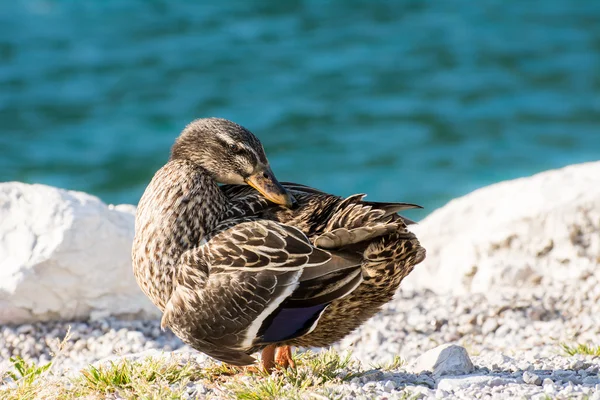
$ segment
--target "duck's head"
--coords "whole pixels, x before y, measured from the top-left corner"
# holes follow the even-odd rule
[[[176,141],[171,150],[171,159],[182,159],[187,160],[201,167],[206,171],[219,183],[232,184],[247,184],[253,187],[269,200],[275,203],[291,207],[295,200],[277,180],[270,167],[261,143],[252,133],[243,127],[226,119],[212,118],[196,119],[186,127]]]

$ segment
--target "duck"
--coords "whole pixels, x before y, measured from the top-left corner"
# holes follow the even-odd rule
[[[157,171],[144,192],[137,207],[132,255],[133,274],[140,288],[162,313],[161,328],[170,330],[190,347],[220,361],[235,366],[246,366],[256,363],[253,353],[261,352],[261,367],[269,373],[277,367],[295,367],[291,349],[295,347],[327,347],[340,340],[372,317],[394,296],[402,281],[425,257],[426,252],[408,226],[415,223],[397,212],[420,207],[410,203],[368,202],[361,193],[344,198],[301,184],[277,181],[259,139],[247,129],[229,120],[218,118],[201,118],[188,124],[173,144],[168,161]]]

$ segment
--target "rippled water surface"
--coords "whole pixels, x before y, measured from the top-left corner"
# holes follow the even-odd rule
[[[94,193],[107,202],[137,202],[152,174],[165,162],[171,143],[185,124],[197,116],[221,116],[245,125],[262,139],[276,174],[282,180],[298,181],[341,194],[368,192],[372,200],[402,200],[421,203],[431,210],[473,189],[494,182],[578,162],[600,159],[600,0],[526,2],[519,0],[457,1],[256,1],[214,2],[110,0],[93,2],[16,0],[0,2],[0,179],[45,183]]]

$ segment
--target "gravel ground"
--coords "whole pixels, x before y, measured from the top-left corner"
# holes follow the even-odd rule
[[[338,349],[352,349],[354,355],[368,371],[373,363],[385,363],[398,354],[409,363],[428,350],[444,343],[457,343],[467,349],[476,370],[468,375],[437,377],[430,373],[412,374],[401,368],[386,373],[376,369],[345,384],[327,386],[327,395],[345,398],[406,398],[408,392],[416,398],[535,398],[585,398],[600,400],[600,358],[587,355],[566,356],[560,345],[581,343],[600,344],[600,272],[590,272],[579,280],[549,287],[521,291],[455,296],[438,296],[430,292],[402,292],[377,317],[338,344]],[[0,368],[6,367],[9,356],[18,355],[44,363],[49,361],[70,324],[72,336],[56,358],[55,367],[61,370],[73,371],[104,358],[118,354],[129,354],[151,349],[170,350],[185,348],[179,340],[168,332],[161,332],[158,321],[127,321],[107,319],[92,322],[48,323],[2,327],[0,337]],[[190,390],[201,398],[207,391],[203,391]]]

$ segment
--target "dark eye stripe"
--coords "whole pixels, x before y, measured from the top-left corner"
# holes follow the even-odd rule
[[[258,140],[258,139],[252,136],[251,139],[252,143],[252,147],[258,155],[259,158],[262,163],[267,164],[267,160],[263,149],[261,144]]]
[[[251,162],[251,164],[255,165],[259,163],[258,162],[256,155],[255,156],[254,151],[246,151],[246,154],[248,158]]]
[[[259,147],[258,154],[259,157],[261,162],[265,164],[269,163],[268,162],[265,154],[261,147]]]
[[[216,139],[222,147],[230,149],[231,152],[237,155],[245,157],[253,164],[255,165],[259,163],[267,164],[267,160],[261,145],[260,143],[252,139],[251,148],[249,151],[245,146],[238,143],[232,143],[223,139],[216,135]]]

